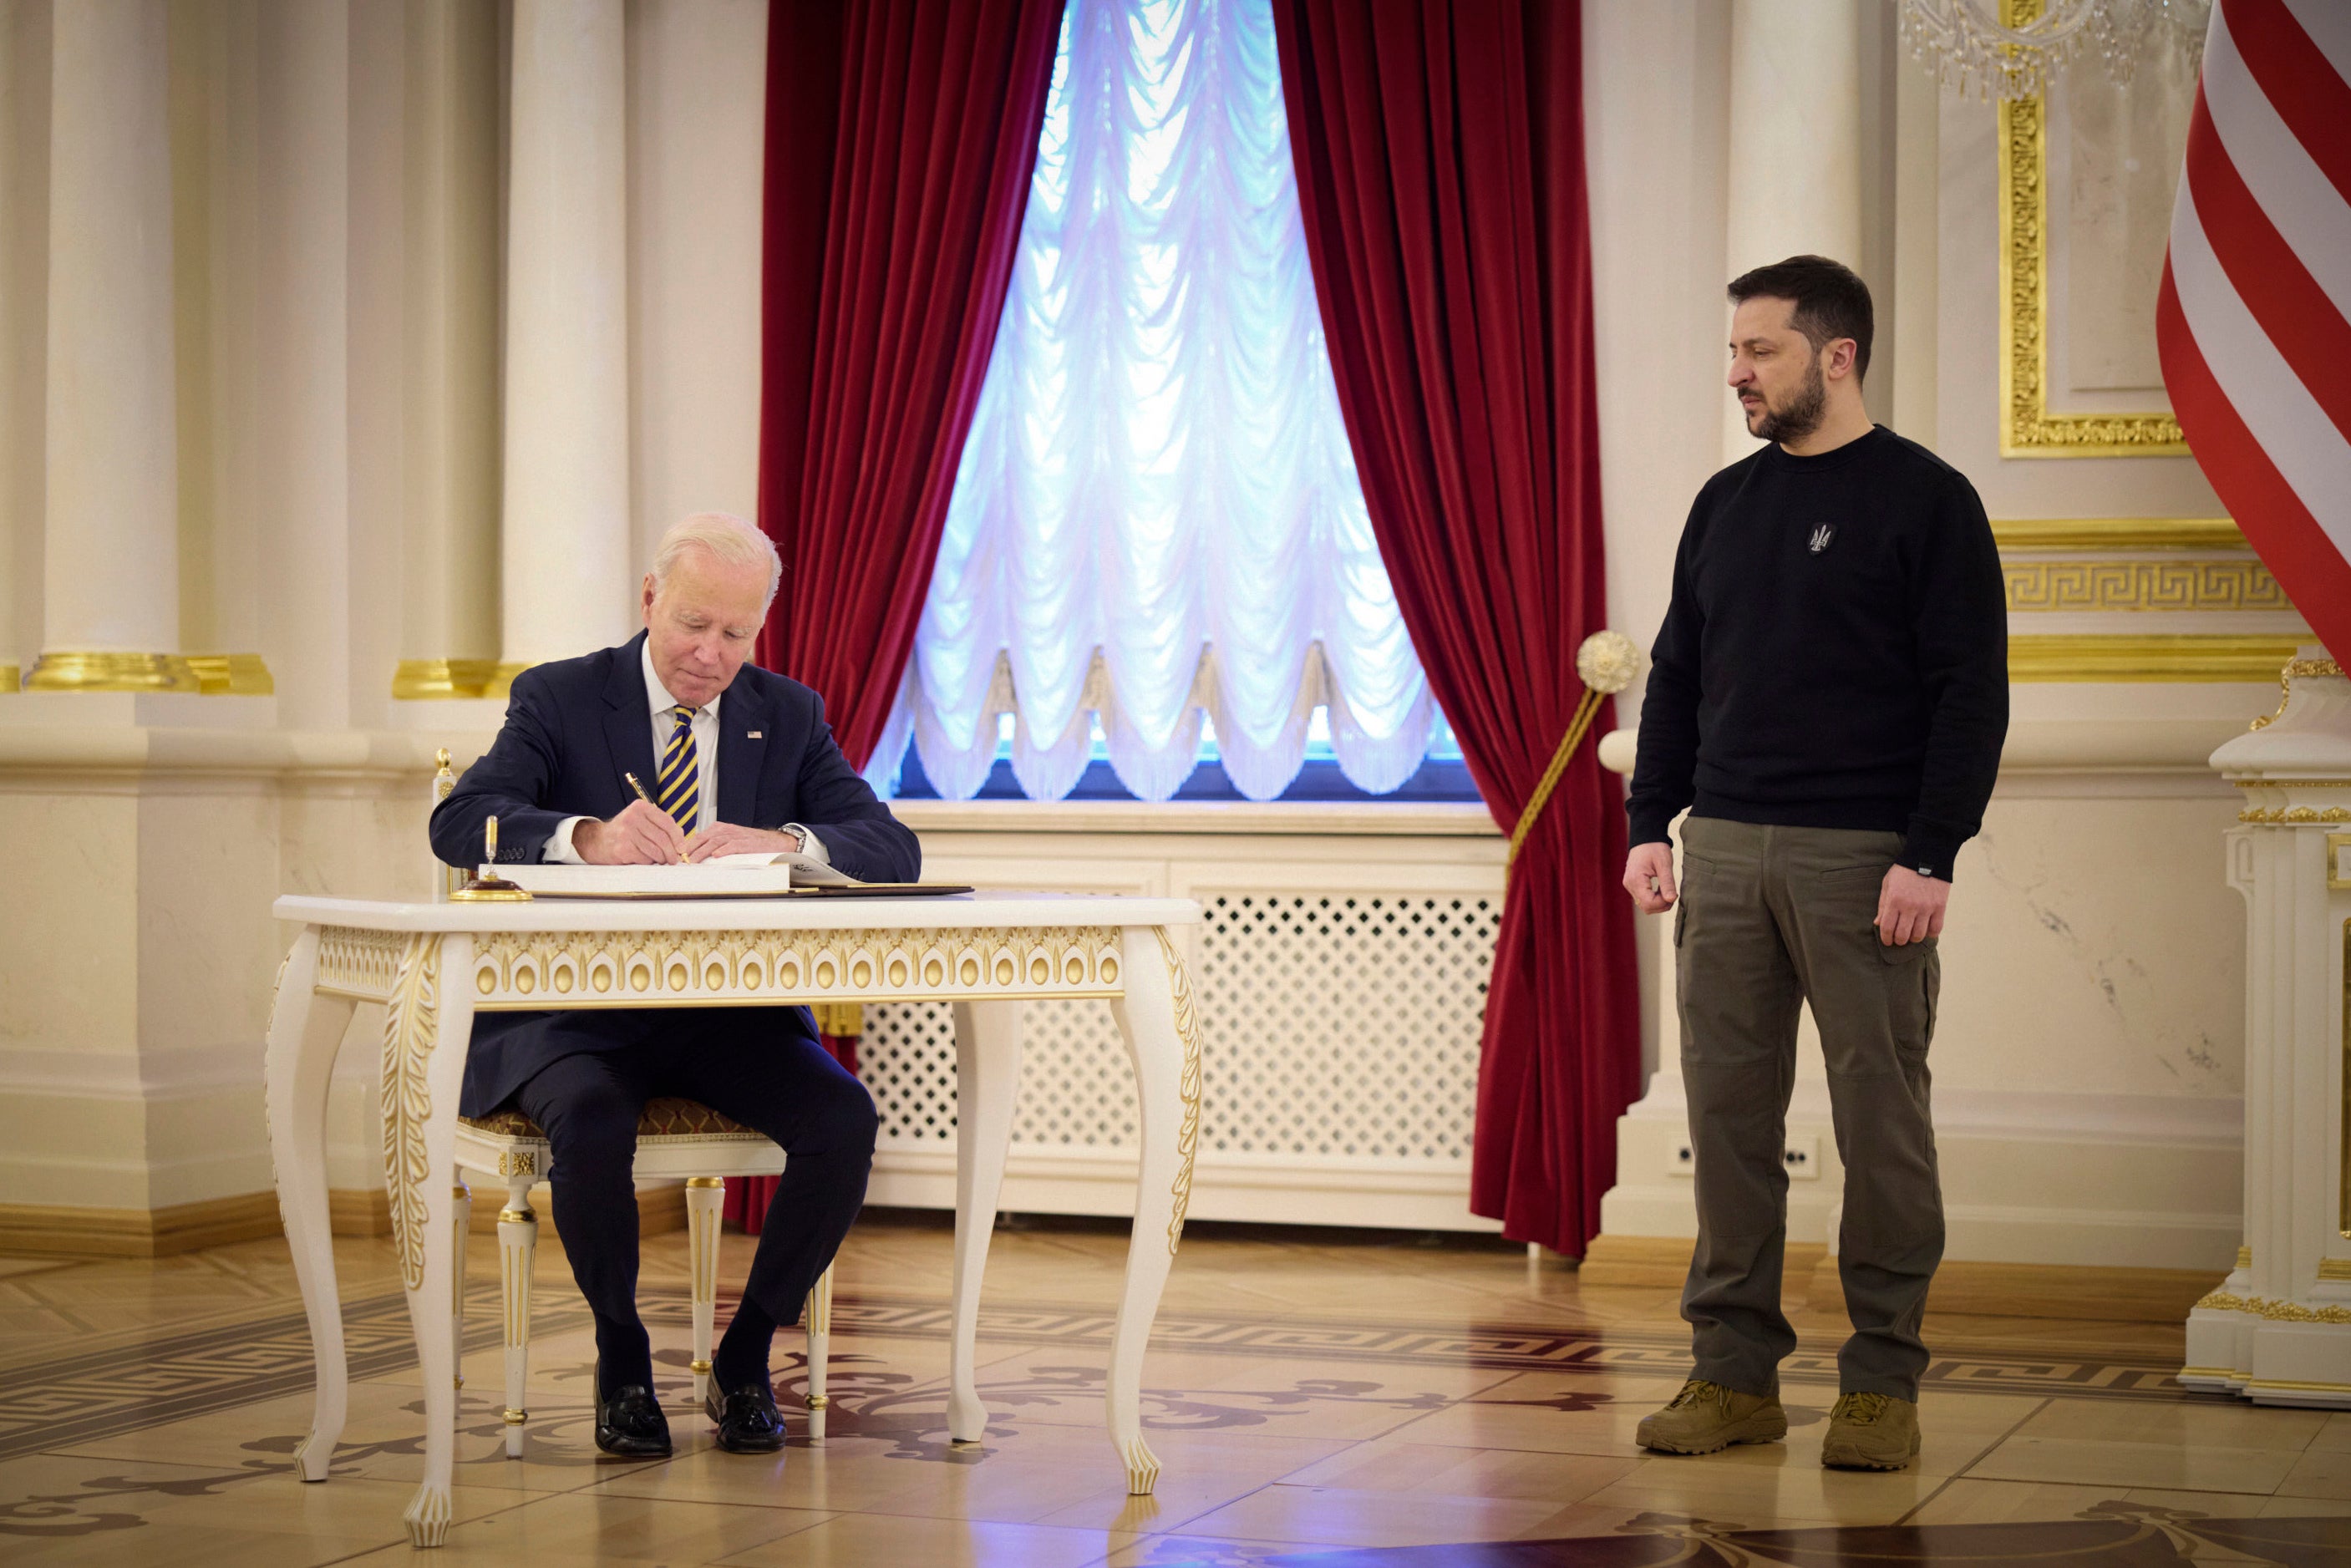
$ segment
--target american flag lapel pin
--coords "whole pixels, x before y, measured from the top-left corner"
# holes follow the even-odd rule
[[[764,738],[762,730],[755,730],[747,731],[747,738],[756,740]]]

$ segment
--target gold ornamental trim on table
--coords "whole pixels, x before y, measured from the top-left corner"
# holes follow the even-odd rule
[[[389,1208],[404,1283],[412,1291],[423,1286],[427,1208],[424,1192],[430,1166],[424,1134],[432,1111],[427,1070],[437,1041],[439,972],[443,936],[434,933],[418,933],[406,938],[385,1016],[381,1086],[381,1107]]]
[[[202,682],[185,656],[173,653],[44,652],[23,682],[26,691],[134,692],[202,694]]]
[[[1999,212],[2002,299],[2001,314],[2001,453],[2003,457],[2185,455],[2189,450],[2178,421],[2168,413],[2103,414],[2052,413],[2048,407],[2048,197],[2044,96],[2003,100],[1996,106],[1999,132]],[[2022,26],[2041,15],[2042,0],[2004,0],[2009,26]]]
[[[1997,548],[2002,550],[2043,549],[2135,550],[2150,549],[2249,549],[2252,548],[2231,518],[2149,517],[2100,517],[2096,518],[1994,519],[1990,523]]]
[[[1179,1166],[1173,1185],[1174,1208],[1167,1234],[1171,1256],[1176,1252],[1187,1214],[1194,1177],[1202,1111],[1203,1038],[1186,967],[1165,928],[1154,927],[1168,973],[1174,1021],[1185,1052],[1178,1082],[1183,1112],[1177,1137]]]
[[[2294,607],[2268,569],[2254,559],[2219,560],[2042,560],[2004,562],[2001,570],[2010,612],[2292,612]]]
[[[478,1009],[639,1007],[656,999],[668,1006],[726,1006],[888,1001],[959,994],[977,998],[1111,998],[1124,995],[1117,927],[1067,927],[1006,933],[967,929],[706,932],[658,931],[508,933],[478,937],[472,974]]]
[[[405,946],[402,934],[331,926],[320,929],[315,983],[317,991],[371,1001],[386,1001],[392,995]]]
[[[2012,682],[2138,683],[2269,682],[2302,643],[2296,637],[2196,633],[2152,634],[2021,634],[2009,637],[2009,674]]]

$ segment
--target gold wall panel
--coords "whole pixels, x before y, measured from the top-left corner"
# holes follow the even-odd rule
[[[260,655],[253,653],[189,654],[186,661],[196,675],[202,695],[271,695],[275,693],[274,678]]]
[[[481,697],[486,694],[500,667],[494,660],[435,659],[399,661],[392,682],[392,695],[398,700],[442,700]]]
[[[2055,413],[2048,406],[2049,346],[2047,106],[2043,96],[1998,102],[1999,210],[2001,287],[2000,361],[2001,448],[2003,457],[2184,455],[2189,450],[2178,423],[2170,413]],[[2043,0],[2003,0],[2003,21],[2021,27],[2041,15]]]

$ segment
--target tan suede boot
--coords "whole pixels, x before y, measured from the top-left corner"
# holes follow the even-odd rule
[[[1828,1468],[1871,1470],[1896,1470],[1908,1467],[1920,1453],[1921,1437],[1916,1403],[1876,1393],[1846,1393],[1838,1399],[1831,1414],[1831,1427],[1823,1442],[1822,1463]]]
[[[1635,1439],[1644,1448],[1669,1453],[1695,1455],[1717,1452],[1733,1444],[1773,1441],[1784,1438],[1788,1428],[1786,1415],[1775,1393],[1758,1396],[1742,1394],[1708,1380],[1690,1379],[1668,1405],[1642,1420]]]

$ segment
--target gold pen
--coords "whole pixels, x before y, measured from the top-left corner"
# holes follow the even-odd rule
[[[649,805],[656,805],[632,771],[624,771],[624,779],[635,793],[640,800]],[[682,849],[679,854],[679,863],[690,863],[690,857]]]

